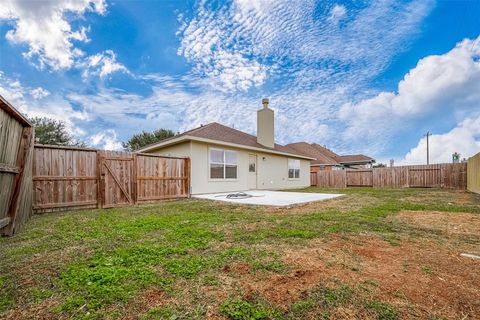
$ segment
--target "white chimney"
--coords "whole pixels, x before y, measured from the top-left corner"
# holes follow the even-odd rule
[[[263,108],[257,111],[257,141],[258,143],[270,148],[274,148],[274,112],[272,109],[268,108],[269,102],[268,98],[262,99]]]

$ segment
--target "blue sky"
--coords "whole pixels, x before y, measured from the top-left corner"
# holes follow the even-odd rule
[[[65,121],[73,134],[93,147],[116,149],[135,132],[163,127],[181,132],[212,120],[255,134],[256,109],[261,107],[261,97],[269,97],[276,114],[276,140],[280,143],[303,141],[320,143],[340,153],[365,153],[385,162],[393,158],[399,163],[421,163],[425,161],[425,132],[431,131],[431,160],[439,162],[449,162],[454,151],[467,158],[480,150],[480,1],[393,1],[267,1],[253,0],[219,1],[25,1],[5,0],[0,9],[0,93],[22,111],[32,116],[48,116]]]

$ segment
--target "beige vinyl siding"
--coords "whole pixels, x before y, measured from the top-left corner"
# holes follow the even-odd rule
[[[195,194],[225,192],[244,191],[248,190],[248,175],[249,155],[257,155],[257,189],[284,189],[308,187],[310,184],[310,161],[300,159],[300,177],[297,179],[288,179],[288,159],[296,159],[290,156],[277,155],[238,148],[194,141],[190,141],[148,152],[159,155],[182,156],[187,156],[191,158],[191,193]],[[237,152],[237,179],[210,179],[209,151],[211,147],[224,150],[229,150]]]
[[[181,157],[190,157],[191,151],[191,141],[181,143],[177,144],[146,152],[147,153],[158,155],[166,156]]]
[[[300,177],[297,179],[288,179],[288,158],[292,159],[292,157],[283,156],[263,153],[258,153],[258,189],[283,189],[309,187],[310,183],[310,161],[300,159]]]
[[[191,158],[192,168],[191,172],[192,190],[192,194],[223,192],[242,191],[248,190],[248,173],[249,155],[253,154],[257,155],[257,189],[283,189],[308,187],[310,184],[310,162],[306,160],[300,160],[300,175],[299,179],[288,179],[288,161],[289,157],[265,153],[253,152],[249,150],[226,147],[218,145],[191,142]],[[227,180],[222,180],[210,179],[209,172],[209,148],[215,148],[236,151],[238,167],[237,170],[237,179]]]

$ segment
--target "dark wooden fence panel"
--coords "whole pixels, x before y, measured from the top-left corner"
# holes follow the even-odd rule
[[[392,168],[379,168],[374,171],[372,171],[372,185],[375,187],[383,188],[384,187],[393,187],[395,183],[396,176],[395,175],[395,171],[390,169],[394,169]]]
[[[335,171],[334,179],[331,172],[327,171],[311,172],[311,186],[332,187],[336,188],[348,186],[369,187],[376,187],[380,188],[387,187],[393,188],[412,187],[434,187],[458,189],[466,189],[467,181],[467,163],[461,163],[457,164],[440,164],[409,166],[404,166],[388,168],[380,168],[360,170],[351,170]]]
[[[373,186],[373,171],[371,170],[357,170],[353,171],[347,170],[345,171],[346,177],[346,186]]]
[[[335,170],[331,171],[320,171],[316,172],[317,176],[316,182],[318,187],[327,187],[342,188],[346,186],[346,176],[345,171],[340,171]]]
[[[32,204],[31,173],[32,153],[34,134],[33,129],[29,121],[24,117],[11,105],[0,95],[0,235],[13,235],[19,228],[32,214]]]
[[[142,202],[185,197],[189,197],[189,191],[190,187],[189,178],[190,174],[189,159],[179,158],[166,158],[149,155],[136,155],[136,161],[137,165],[136,169],[137,175],[137,201]]]
[[[52,146],[36,145],[34,153],[33,176],[34,204],[34,211],[37,213],[48,211],[52,211],[64,208],[97,208],[97,179],[96,150],[92,149]]]
[[[188,158],[178,158],[113,151],[102,151],[94,149],[36,145],[33,171],[34,193],[34,212],[39,213],[49,211],[65,210],[85,208],[108,208],[126,206],[141,202],[190,197],[190,163]]]

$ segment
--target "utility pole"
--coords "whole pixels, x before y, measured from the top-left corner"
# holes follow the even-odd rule
[[[429,136],[433,135],[432,134],[432,132],[431,134],[429,130],[425,135],[426,136],[427,146],[427,165],[429,165]]]

